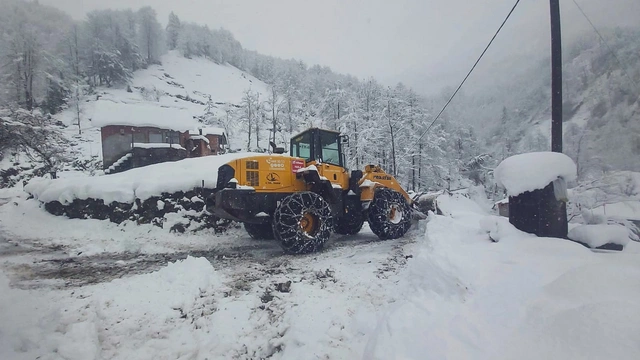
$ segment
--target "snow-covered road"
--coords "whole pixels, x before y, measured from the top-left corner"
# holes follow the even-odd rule
[[[0,207],[0,359],[261,359],[492,359],[496,358],[595,359],[635,359],[640,357],[640,342],[636,341],[640,328],[640,248],[633,242],[623,253],[594,253],[570,241],[530,237],[510,227],[501,218],[487,217],[483,209],[464,197],[441,202],[446,216],[431,216],[429,223],[423,221],[403,239],[381,242],[366,228],[356,237],[334,237],[324,252],[303,256],[284,255],[275,242],[255,242],[237,228],[226,234],[175,235],[151,226],[119,227],[104,221],[63,219],[47,215],[30,200],[20,199]],[[494,221],[501,241],[493,244],[480,224]],[[54,232],[36,228],[47,223]]]

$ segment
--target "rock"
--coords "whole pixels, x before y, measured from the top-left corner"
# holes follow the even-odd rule
[[[291,286],[292,282],[290,281],[286,281],[288,282],[281,283],[277,283],[275,284],[275,288],[278,292],[285,293],[289,293],[291,289]]]

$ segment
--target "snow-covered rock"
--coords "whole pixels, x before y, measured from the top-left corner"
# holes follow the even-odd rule
[[[251,153],[235,153],[229,154],[186,159],[174,162],[169,162],[151,165],[141,168],[135,168],[128,171],[106,176],[64,178],[58,179],[33,179],[24,189],[42,202],[47,202],[57,201],[64,205],[70,203],[75,199],[102,199],[106,205],[112,202],[131,203],[136,199],[145,200],[153,196],[158,196],[164,193],[174,193],[180,191],[189,191],[201,187],[203,180],[205,188],[214,188],[216,184],[218,167],[237,158],[247,156]]]
[[[550,183],[559,178],[567,182],[575,180],[577,176],[577,169],[575,164],[571,158],[561,153],[549,152],[531,152],[512,156],[502,161],[495,170],[494,174],[497,184],[505,188],[509,196],[516,196],[522,193],[545,188]]]

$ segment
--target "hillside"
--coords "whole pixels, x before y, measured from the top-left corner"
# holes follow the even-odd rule
[[[98,88],[95,97],[87,95],[87,101],[83,106],[84,122],[88,123],[88,127],[97,130],[101,124],[121,121],[142,125],[159,124],[157,119],[145,117],[144,107],[157,107],[171,111],[177,122],[185,123],[173,125],[184,126],[185,130],[212,123],[226,127],[231,136],[230,143],[240,142],[241,138],[234,123],[225,121],[227,115],[226,111],[239,107],[247,91],[265,95],[268,91],[268,86],[250,75],[230,65],[220,65],[203,58],[186,59],[176,51],[172,51],[160,57],[161,65],[152,65],[148,68],[134,73],[129,86],[132,92],[123,89]],[[70,126],[74,123],[73,109],[68,109],[59,115],[64,123]],[[126,120],[117,118],[128,113],[131,118]],[[96,118],[105,119],[94,124],[91,120]],[[116,119],[110,120],[111,112]],[[111,103],[118,104],[115,108]]]
[[[245,133],[237,122],[228,121],[228,111],[235,110],[239,107],[247,91],[257,94],[267,94],[268,86],[250,75],[228,64],[220,65],[203,58],[186,59],[176,51],[171,51],[161,57],[161,65],[152,65],[145,69],[134,72],[129,87],[116,88],[100,87],[85,95],[80,103],[80,126],[78,127],[76,107],[72,106],[53,116],[64,125],[61,129],[70,142],[70,150],[75,156],[75,161],[64,165],[65,172],[59,174],[63,177],[78,174],[78,170],[89,173],[102,168],[100,127],[109,124],[116,124],[144,126],[160,126],[178,128],[184,131],[207,125],[214,125],[226,128],[232,148],[239,147],[242,142],[246,142]],[[2,160],[2,169],[18,166],[29,167],[34,165],[25,157],[17,153]],[[263,133],[264,147],[269,145],[265,142],[269,134]]]
[[[602,31],[606,42],[602,42],[595,33],[589,32],[575,40],[564,44],[563,59],[564,135],[564,151],[578,163],[581,178],[610,170],[640,170],[640,85],[640,57],[640,29],[611,29]],[[509,64],[492,74],[496,79],[494,83],[475,84],[453,102],[446,115],[453,121],[474,126],[489,151],[499,160],[510,154],[549,148],[550,123],[550,63],[546,54],[538,59],[530,59],[526,63]]]

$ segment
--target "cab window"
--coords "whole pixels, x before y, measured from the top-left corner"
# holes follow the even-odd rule
[[[291,156],[298,157],[306,159],[306,161],[312,161],[311,152],[311,133],[306,133],[294,138],[291,144]]]
[[[329,164],[340,165],[339,139],[338,134],[325,132],[320,132],[320,144],[322,151],[322,161]]]

